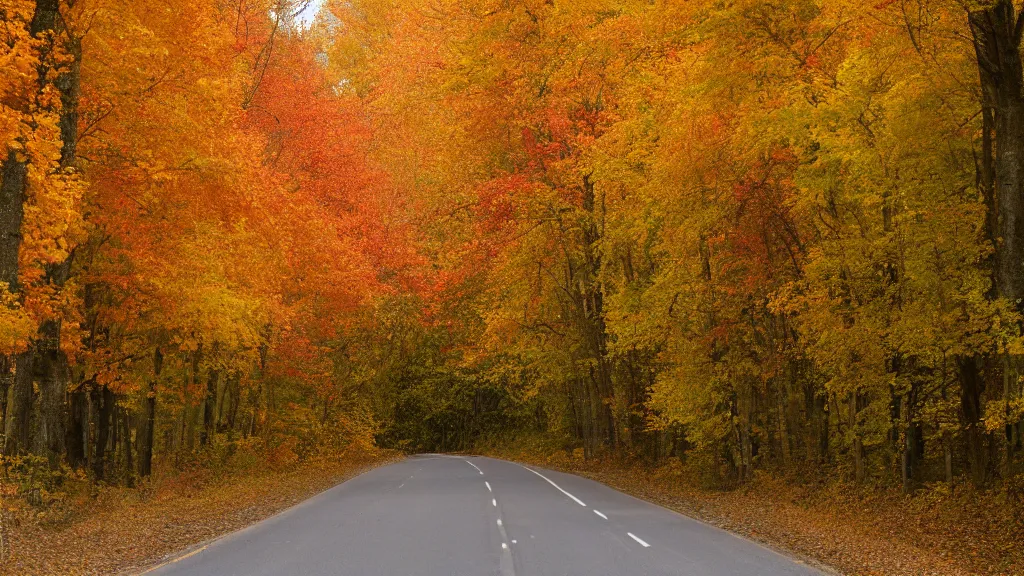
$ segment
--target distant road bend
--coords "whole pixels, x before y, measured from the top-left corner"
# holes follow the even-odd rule
[[[580,477],[488,458],[423,455],[367,472],[278,515],[233,534],[147,573],[153,575],[198,576],[723,576],[819,576],[823,573],[740,537],[626,495],[598,483]]]

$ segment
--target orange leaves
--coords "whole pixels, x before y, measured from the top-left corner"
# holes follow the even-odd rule
[[[0,291],[0,352],[7,354],[21,351],[26,348],[30,338],[34,335],[37,325],[35,320],[27,314],[19,302],[16,295],[10,293],[7,289],[3,287]]]
[[[55,83],[66,78],[74,65],[74,59],[62,37],[58,38],[49,30],[33,36],[29,31],[36,3],[17,0],[4,0],[0,5],[0,99],[0,154],[5,164],[24,164],[26,168],[24,188],[16,191],[6,190],[8,202],[19,205],[17,212],[23,212],[18,233],[18,273],[21,293],[19,299],[4,302],[3,336],[0,340],[0,353],[8,353],[24,345],[29,324],[57,318],[75,307],[73,295],[63,293],[47,279],[47,268],[67,262],[75,245],[85,238],[80,206],[85,187],[76,171],[62,155],[62,135],[59,123],[63,112],[60,92]]]
[[[0,4],[0,47],[0,142],[4,147],[4,152],[12,147],[21,150],[23,146],[15,140],[30,129],[26,125],[35,107],[38,90],[38,68],[42,41],[31,36],[29,30],[35,3],[29,0],[3,0]]]

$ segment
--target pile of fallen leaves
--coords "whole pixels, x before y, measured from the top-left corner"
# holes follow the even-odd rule
[[[495,455],[586,476],[624,492],[734,532],[839,573],[858,576],[1005,576],[1024,573],[1024,506],[1018,497],[1006,492],[979,492],[968,486],[929,486],[908,497],[897,490],[852,486],[838,482],[816,482],[761,473],[750,482],[730,491],[705,489],[678,465],[653,468],[637,462],[584,460],[562,451],[539,457],[534,453],[499,450],[491,452]]]
[[[200,468],[185,472],[175,471],[135,489],[109,486],[84,485],[43,509],[7,494],[3,501],[5,528],[9,549],[6,561],[0,564],[0,573],[7,575],[62,574],[127,574],[138,573],[189,547],[250,525],[373,467],[398,457],[389,453],[347,458],[323,459],[302,463],[289,470],[244,470],[216,473]]]

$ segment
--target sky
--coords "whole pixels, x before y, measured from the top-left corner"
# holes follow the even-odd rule
[[[313,21],[321,6],[324,0],[311,0],[305,9],[297,15],[297,21],[301,23],[302,25],[307,26]]]

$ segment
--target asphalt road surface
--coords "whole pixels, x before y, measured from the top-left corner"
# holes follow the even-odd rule
[[[184,576],[536,576],[759,576],[822,575],[819,571],[742,538],[580,477],[488,458],[427,455],[369,471],[280,514],[224,538],[154,570],[148,574]]]

